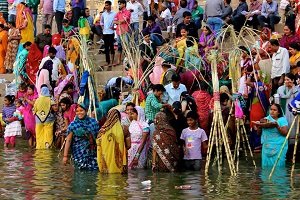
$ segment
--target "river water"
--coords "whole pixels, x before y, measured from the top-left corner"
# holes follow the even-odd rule
[[[107,175],[102,175],[97,172],[76,171],[71,165],[64,166],[58,157],[58,150],[33,150],[28,148],[26,141],[18,137],[16,149],[3,149],[3,138],[0,142],[0,199],[106,199],[210,199],[300,199],[300,165],[296,165],[295,175],[294,179],[290,180],[290,167],[285,168],[275,172],[272,180],[268,180],[269,170],[262,170],[260,167],[260,159],[257,154],[255,159],[258,165],[256,169],[251,165],[251,162],[241,161],[238,175],[234,177],[225,169],[223,174],[219,176],[216,168],[212,167],[209,176],[205,177],[203,171],[199,172],[169,173],[157,173],[153,174],[150,170],[142,170],[130,171],[128,175],[121,175],[117,174]],[[174,186],[190,185],[192,190],[176,190]],[[150,180],[152,185],[146,186],[142,186],[141,181]]]

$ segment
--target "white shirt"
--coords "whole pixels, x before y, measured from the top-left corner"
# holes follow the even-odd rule
[[[271,77],[272,79],[276,77],[280,77],[282,74],[286,74],[290,72],[290,68],[289,55],[288,50],[280,46],[277,52],[273,54],[272,58],[272,62]]]
[[[136,1],[132,3],[130,0],[128,3],[127,1],[127,4],[126,9],[130,11],[131,10],[133,10],[133,12],[131,12],[131,18],[130,23],[140,22],[139,21],[139,17],[142,16],[142,15],[144,11],[141,4],[140,3]]]
[[[177,89],[176,90],[173,86],[173,83],[171,83],[165,86],[166,92],[168,96],[168,104],[172,105],[175,101],[180,101],[180,97],[182,92],[187,91],[186,86],[182,84],[181,83]]]
[[[113,23],[116,13],[114,11],[110,11],[110,12],[105,11],[102,15],[100,21],[100,25],[103,26],[103,34],[114,34],[114,30],[112,28],[114,24]]]
[[[168,7],[166,10],[162,11],[160,17],[164,19],[171,19],[172,16],[170,11]]]
[[[52,76],[51,75],[52,81],[57,81],[58,79],[58,70],[59,66],[61,63],[60,59],[59,59],[56,57],[55,57],[52,59],[48,56],[44,58],[43,58],[39,66],[39,69],[41,69],[46,61],[48,60],[52,60],[53,63]]]

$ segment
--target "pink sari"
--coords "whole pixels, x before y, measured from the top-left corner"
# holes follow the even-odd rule
[[[34,115],[32,111],[33,105],[29,104],[30,103],[26,103],[24,104],[24,108],[22,112],[22,113],[24,117],[24,122],[26,130],[34,137],[35,137],[35,119]],[[27,99],[29,99],[31,101],[36,100],[38,97],[37,91],[35,89],[34,94],[30,95],[27,95]]]

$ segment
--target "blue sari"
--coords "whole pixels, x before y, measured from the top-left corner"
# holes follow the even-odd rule
[[[75,167],[79,169],[90,170],[97,170],[98,168],[97,161],[96,148],[96,144],[95,139],[97,135],[99,130],[99,126],[97,121],[93,118],[87,116],[83,119],[79,119],[77,116],[76,119],[69,125],[66,135],[70,134],[71,132],[73,133],[72,144],[71,143],[72,154],[74,161]]]
[[[261,139],[262,145],[262,167],[272,167],[277,159],[278,156],[281,148],[285,140],[285,136],[281,135],[277,129],[278,128],[263,128],[262,131],[262,135]],[[286,118],[284,117],[280,117],[277,121],[273,119],[270,115],[265,118],[266,120],[267,118],[268,122],[277,122],[280,127],[287,126],[288,126],[288,123]],[[283,149],[283,151],[277,165],[277,167],[281,167],[285,166],[286,155],[288,148],[288,143],[286,143]]]

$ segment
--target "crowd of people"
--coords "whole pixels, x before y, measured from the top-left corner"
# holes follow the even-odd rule
[[[235,113],[240,110],[254,152],[262,153],[262,167],[272,167],[290,127],[292,132],[278,165],[283,166],[286,161],[291,159],[297,128],[291,126],[294,119],[293,101],[300,98],[299,92],[300,64],[300,39],[297,31],[298,3],[291,1],[286,6],[285,24],[282,35],[273,33],[275,24],[280,21],[277,2],[272,0],[261,3],[256,0],[252,0],[249,6],[242,0],[233,12],[229,0],[215,0],[207,1],[204,9],[195,1],[166,2],[152,6],[141,1],[131,0],[127,2],[123,0],[118,1],[119,12],[113,11],[111,1],[105,1],[104,11],[93,19],[81,0],[72,1],[72,10],[65,14],[65,0],[41,1],[40,8],[43,8],[43,32],[35,35],[38,3],[28,4],[17,0],[9,1],[8,22],[2,17],[0,23],[0,73],[14,73],[17,93],[5,95],[2,117],[5,124],[4,133],[4,144],[6,148],[15,146],[17,136],[22,135],[22,126],[26,129],[25,136],[30,147],[38,149],[58,148],[62,151],[64,165],[70,160],[70,151],[75,166],[80,169],[97,170],[103,173],[125,173],[129,170],[139,168],[150,168],[154,171],[200,170],[207,148],[215,101],[220,101],[224,124],[228,123],[228,135],[231,148],[234,149],[236,140]],[[119,65],[123,60],[122,53],[126,45],[135,43],[141,54],[138,68],[141,74],[150,69],[151,74],[146,77],[140,88],[131,90],[135,85],[133,67],[126,63],[127,76],[111,78],[104,87],[94,87],[95,99],[95,107],[91,108],[82,97],[87,89],[87,78],[85,73],[80,74],[81,61],[80,46],[83,42],[92,43],[94,33],[102,37],[107,66]],[[245,25],[261,29],[260,38],[252,47],[238,46],[240,57],[235,70],[238,71],[237,92],[232,93],[233,86],[228,73],[229,55],[221,51],[223,58],[218,64],[218,75],[221,87],[218,96],[212,92],[211,62],[209,58],[211,50],[220,50],[219,30],[231,24],[237,32]],[[58,33],[52,34],[50,30],[54,14],[57,25]],[[116,38],[119,55],[117,63],[114,62]],[[168,39],[162,37],[162,29],[169,33]],[[142,16],[146,22],[140,29],[139,21]],[[80,40],[76,35],[84,36],[85,40]],[[129,88],[129,94],[122,93]]]

